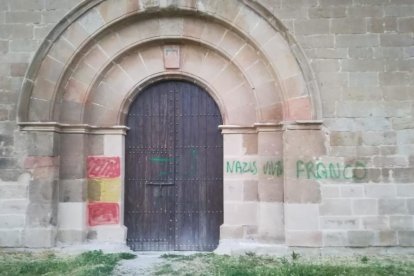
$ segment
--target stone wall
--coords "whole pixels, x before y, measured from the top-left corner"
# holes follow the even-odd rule
[[[410,0],[260,0],[262,4],[282,22],[304,50],[318,83],[322,105],[324,127],[320,129],[288,130],[283,133],[283,139],[291,141],[283,150],[284,157],[279,156],[280,152],[269,153],[260,145],[266,134],[259,135],[255,154],[262,151],[263,155],[275,156],[284,160],[284,209],[286,244],[294,246],[414,246],[414,127],[413,123],[414,77],[414,2]],[[68,11],[81,1],[67,0],[0,0],[0,246],[36,246],[36,229],[57,225],[57,214],[51,211],[58,195],[51,187],[58,177],[55,173],[62,162],[59,158],[60,138],[57,134],[29,134],[19,131],[16,122],[16,108],[23,77],[34,54],[45,36]],[[256,177],[244,179],[241,197],[251,202],[260,197],[280,202],[280,195],[269,194],[265,177],[259,176],[262,194],[257,195]],[[261,226],[254,231],[284,231],[274,224],[266,225],[268,212],[266,204],[262,204],[262,212],[251,214],[251,219]],[[46,241],[37,241],[41,244],[53,244],[53,226],[50,236],[43,237]],[[282,139],[278,132],[274,139]]]
[[[323,108],[324,124],[329,134],[325,155],[308,157],[307,161],[312,160],[315,164],[319,161],[325,164],[354,164],[359,161],[366,165],[366,171],[360,178],[336,180],[322,174],[309,177],[318,180],[321,198],[300,199],[302,204],[287,204],[285,216],[288,244],[303,245],[303,234],[289,238],[289,228],[293,231],[299,230],[313,238],[309,245],[340,246],[388,246],[393,245],[414,246],[413,208],[414,204],[414,171],[413,167],[414,141],[413,119],[414,51],[414,2],[410,0],[289,0],[281,1],[262,1],[289,29],[305,51],[318,80]],[[305,151],[307,138],[298,141]],[[303,180],[308,178],[305,172],[300,171],[300,176]],[[319,219],[304,219],[319,216]]]
[[[54,235],[37,235],[35,229],[41,226],[56,225],[56,214],[51,213],[51,205],[55,196],[47,183],[55,181],[58,177],[56,167],[59,163],[58,157],[59,139],[58,135],[41,133],[28,136],[26,133],[19,132],[16,124],[17,104],[23,78],[30,62],[37,49],[49,31],[62,19],[64,15],[80,1],[66,0],[0,0],[0,246],[13,247],[42,245],[53,244]],[[32,156],[27,160],[25,156]]]

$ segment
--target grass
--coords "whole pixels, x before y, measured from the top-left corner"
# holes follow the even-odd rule
[[[249,253],[239,256],[232,256],[209,254],[198,254],[186,256],[167,254],[169,255],[163,255],[164,261],[155,271],[155,275],[200,275],[239,276],[335,276],[347,275],[358,276],[385,276],[394,275],[392,276],[414,275],[414,258],[405,258],[396,257],[388,258],[372,257],[336,258],[306,259],[294,252],[289,258],[277,258],[266,256],[258,256],[253,253]]]
[[[103,276],[110,275],[118,262],[123,259],[130,259],[135,258],[135,255],[127,253],[105,254],[101,251],[90,251],[76,256],[64,257],[58,257],[52,252],[41,253],[37,254],[33,253],[0,253],[0,276],[13,276],[18,275],[29,276],[41,275],[56,276],[64,275],[81,276],[85,275],[92,276]]]

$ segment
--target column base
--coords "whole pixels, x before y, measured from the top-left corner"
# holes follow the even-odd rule
[[[92,241],[101,242],[108,242],[121,243],[125,244],[126,242],[127,228],[124,226],[115,225],[117,226],[98,226],[90,229],[88,235],[88,239]]]

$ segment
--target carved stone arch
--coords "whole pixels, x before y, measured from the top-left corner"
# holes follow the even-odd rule
[[[67,62],[77,58],[84,53],[84,48],[103,32],[124,21],[134,18],[143,18],[157,14],[164,15],[173,14],[194,15],[208,22],[217,22],[229,30],[233,30],[249,39],[249,44],[255,46],[267,59],[274,72],[278,77],[282,92],[284,112],[284,120],[309,119],[320,119],[321,115],[319,94],[315,80],[303,53],[282,24],[255,1],[227,1],[218,11],[216,1],[171,2],[133,1],[96,0],[83,2],[53,29],[44,42],[37,53],[26,75],[19,102],[18,121],[22,123],[40,121],[57,121],[50,117],[55,107],[60,105],[54,99],[61,83],[63,74],[72,68]],[[296,114],[305,110],[309,113]],[[35,93],[39,86],[42,91]],[[256,28],[261,28],[259,33]]]
[[[34,136],[44,132],[52,137],[50,146],[59,149],[53,152],[58,161],[56,177],[48,184],[60,194],[57,200],[59,213],[48,212],[51,221],[58,221],[58,225],[31,225],[30,232],[49,232],[51,245],[57,239],[63,242],[83,242],[87,237],[105,241],[124,241],[125,231],[123,224],[123,183],[125,119],[129,106],[139,91],[153,81],[164,79],[183,79],[195,82],[205,88],[217,102],[223,117],[224,159],[254,164],[259,167],[269,160],[278,159],[293,162],[283,156],[290,148],[284,148],[284,142],[290,139],[286,131],[286,122],[310,121],[311,131],[322,115],[317,84],[303,52],[284,26],[255,0],[220,1],[204,0],[157,1],[149,0],[92,0],[82,2],[63,19],[48,35],[36,54],[26,74],[19,99],[18,120],[21,129]],[[225,189],[256,191],[256,196],[240,195],[240,201],[225,196],[225,221],[221,231],[221,239],[247,239],[259,242],[281,243],[285,242],[284,225],[284,206],[287,177],[265,176],[259,173],[252,175],[233,175],[229,173],[224,176]],[[87,168],[90,155],[107,158],[120,157],[119,191],[117,204],[118,219],[104,226],[85,223],[87,214],[93,213],[90,196],[94,193]],[[163,48],[169,45],[178,45],[182,51],[180,68],[172,69],[166,68],[163,58]],[[269,221],[265,220],[270,213],[276,219]],[[77,215],[72,219],[73,208]]]

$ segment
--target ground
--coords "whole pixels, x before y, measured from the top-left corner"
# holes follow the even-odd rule
[[[75,276],[88,275],[114,276],[129,275],[212,275],[239,276],[272,275],[279,276],[290,275],[376,275],[414,275],[414,255],[398,255],[376,256],[364,255],[342,256],[322,256],[309,255],[293,251],[287,256],[259,256],[253,253],[247,253],[235,256],[221,255],[210,253],[182,252],[133,252],[124,246],[102,245],[93,247],[89,244],[80,246],[60,248],[55,250],[32,250],[0,249],[0,276],[25,275],[29,276],[42,275],[68,275]],[[91,251],[91,247],[97,249]]]

